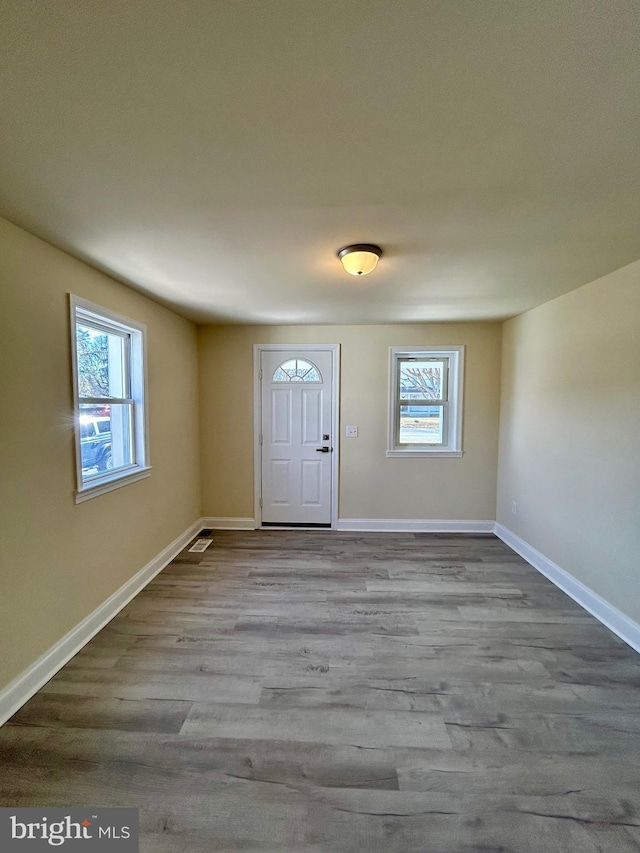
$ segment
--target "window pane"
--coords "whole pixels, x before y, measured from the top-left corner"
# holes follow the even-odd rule
[[[408,405],[400,407],[399,444],[443,444],[444,406],[415,406]]]
[[[77,322],[76,329],[78,371],[78,391],[80,397],[116,397],[120,398],[129,396],[127,377],[126,379],[128,337],[96,329]]]
[[[272,382],[289,382],[293,381],[312,382],[321,382],[322,378],[317,368],[308,361],[300,359],[292,359],[281,364],[276,370],[273,376]]]
[[[132,404],[116,404],[100,406],[89,404],[80,404],[81,453],[82,465],[82,479],[84,483],[109,471],[131,466],[134,462],[132,432]]]
[[[400,400],[425,399],[432,399],[439,400],[444,399],[444,394],[446,394],[445,381],[446,360],[415,360],[409,361],[399,360],[399,396]]]

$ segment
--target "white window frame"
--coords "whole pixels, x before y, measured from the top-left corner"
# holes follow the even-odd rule
[[[464,379],[464,346],[407,346],[390,348],[389,397],[389,412],[387,457],[410,458],[430,457],[443,458],[458,458],[462,456],[463,385]],[[400,360],[405,358],[432,359],[448,358],[448,370],[446,398],[435,405],[444,405],[444,428],[443,443],[439,445],[422,444],[400,445],[398,441],[399,419],[399,402],[398,364]]]
[[[76,464],[76,504],[150,476],[151,468],[149,461],[148,422],[146,400],[147,377],[146,372],[146,325],[122,316],[70,293],[71,342]],[[83,482],[81,446],[80,404],[85,402],[126,403],[132,406],[133,463],[125,468],[110,470],[99,476],[92,477],[90,482]],[[78,322],[87,323],[93,327],[124,336],[128,339],[127,354],[127,373],[130,397],[125,398],[93,398],[81,397],[79,393],[77,352],[77,326]]]

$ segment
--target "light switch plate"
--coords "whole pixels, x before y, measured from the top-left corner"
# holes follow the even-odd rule
[[[346,437],[358,437],[358,426],[352,425],[347,425],[346,428]]]

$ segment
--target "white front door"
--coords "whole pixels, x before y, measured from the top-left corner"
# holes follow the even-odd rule
[[[332,396],[333,352],[325,350],[302,350],[261,351],[262,524],[311,524],[330,525],[332,488]]]

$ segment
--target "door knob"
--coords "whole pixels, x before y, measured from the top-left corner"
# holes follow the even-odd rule
[[[333,448],[325,447],[316,448],[316,452],[327,453]]]

